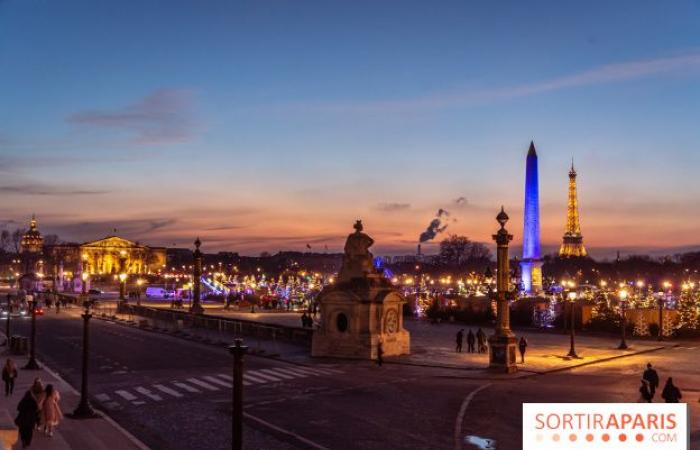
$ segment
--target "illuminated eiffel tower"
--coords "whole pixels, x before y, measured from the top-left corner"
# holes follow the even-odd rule
[[[581,233],[577,197],[576,172],[572,161],[572,165],[569,174],[568,200],[567,213],[567,220],[565,233],[563,237],[563,241],[558,254],[563,257],[584,257],[588,255],[583,244],[583,238]]]

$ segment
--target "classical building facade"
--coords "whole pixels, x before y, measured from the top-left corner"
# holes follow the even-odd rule
[[[60,270],[70,271],[76,273],[86,272],[92,275],[105,275],[122,273],[135,274],[142,274],[155,273],[163,268],[166,263],[166,249],[162,247],[151,247],[116,236],[109,236],[102,239],[81,244],[66,244],[54,245],[46,248],[46,253],[56,265],[60,266]]]

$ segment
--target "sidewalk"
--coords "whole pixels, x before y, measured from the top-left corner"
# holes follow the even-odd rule
[[[16,407],[22,397],[37,376],[41,379],[44,385],[53,384],[61,395],[60,405],[65,417],[60,423],[52,437],[48,437],[41,432],[35,431],[30,449],[43,450],[86,450],[147,450],[148,448],[120,427],[111,419],[103,414],[101,418],[82,420],[76,420],[68,417],[79,403],[79,395],[70,385],[42,365],[42,369],[37,371],[21,370],[27,361],[26,357],[9,356],[15,360],[19,372],[13,395],[9,397],[4,397],[4,392],[0,393],[0,415],[4,411],[8,412],[13,421],[17,414]],[[8,449],[20,449],[22,444],[18,442]],[[8,355],[4,353],[2,357],[3,364]],[[0,449],[4,448],[0,442]]]

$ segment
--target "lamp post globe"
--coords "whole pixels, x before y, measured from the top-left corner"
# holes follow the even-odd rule
[[[620,300],[621,318],[621,341],[618,347],[621,350],[625,350],[629,348],[626,342],[626,334],[627,322],[626,313],[628,292],[624,289],[621,289],[618,294]]]

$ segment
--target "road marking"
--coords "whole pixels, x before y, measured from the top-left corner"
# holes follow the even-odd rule
[[[194,378],[190,378],[186,380],[191,383],[199,386],[211,391],[217,391],[220,389],[216,387],[204,382]]]
[[[157,389],[174,397],[179,398],[183,397],[183,395],[177,391],[175,391],[175,390],[160,384],[158,384],[152,385]]]
[[[459,412],[455,422],[455,427],[454,440],[455,450],[459,450],[463,449],[462,436],[462,425],[466,411],[470,403],[474,397],[478,392],[492,385],[488,383],[478,387],[468,394],[461,404]]]
[[[321,375],[335,375],[331,372],[324,371],[321,369],[313,369],[305,367],[296,367],[292,370],[299,371],[300,371],[307,374],[316,376]]]
[[[178,382],[174,382],[173,384],[178,387],[187,391],[191,393],[198,393],[202,392],[200,390],[193,387],[184,383]]]
[[[303,378],[314,375],[309,373],[300,371],[296,369],[290,368],[286,367],[288,368],[278,368],[278,370],[281,370],[286,372]]]
[[[108,402],[103,405],[107,408],[107,409],[112,410],[120,409],[120,404],[117,402]]]
[[[249,371],[248,373],[249,375],[253,375],[254,377],[258,377],[266,380],[275,382],[276,381],[284,381],[280,378],[275,377],[264,373],[260,373],[260,371]]]
[[[102,393],[100,394],[95,395],[95,396],[96,399],[102,402],[105,402],[110,400],[110,396],[106,394]]]
[[[138,406],[146,404],[146,402],[144,401],[133,401],[132,404]]]
[[[225,379],[230,382],[232,382],[233,381],[233,377],[231,375],[225,374],[218,374],[217,376],[223,379]]]
[[[232,384],[228,382],[215,378],[217,377],[211,376],[203,376],[204,379],[209,382],[223,386],[228,388],[232,388]]]
[[[252,420],[270,428],[280,433],[284,434],[293,438],[303,443],[307,446],[317,450],[330,450],[330,449],[310,440],[299,435],[291,431],[286,430],[282,428],[272,424],[258,417],[252,415],[248,413],[244,413],[244,417],[250,420]]]
[[[162,397],[156,394],[153,394],[149,389],[142,387],[136,387],[135,390],[136,391],[142,394],[155,401],[162,401]]]
[[[284,379],[293,379],[297,377],[295,377],[290,375],[274,369],[261,369],[258,371],[268,374],[272,374],[270,375],[281,377]]]
[[[119,390],[115,391],[115,393],[123,398],[128,401],[136,400],[137,397],[130,393],[130,392],[123,390]]]
[[[244,373],[243,377],[244,381],[248,381],[252,383],[266,383],[269,381],[264,379],[255,377],[256,376],[249,374],[251,373]]]

